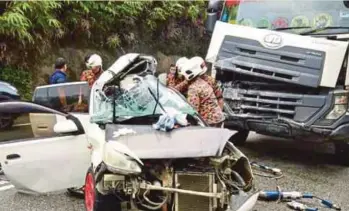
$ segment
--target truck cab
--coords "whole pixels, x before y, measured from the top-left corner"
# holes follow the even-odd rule
[[[212,32],[210,45],[206,57],[207,62],[212,63],[216,79],[221,82],[223,89],[223,96],[225,101],[224,110],[227,117],[226,126],[240,131],[238,144],[244,143],[250,130],[262,134],[290,138],[303,141],[331,142],[335,144],[335,153],[341,162],[349,165],[349,131],[348,92],[346,88],[349,84],[348,64],[349,14],[349,1],[320,1],[316,0],[304,1],[236,0],[234,1],[210,1],[208,8],[207,31]]]

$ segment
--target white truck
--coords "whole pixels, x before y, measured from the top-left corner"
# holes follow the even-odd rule
[[[340,162],[349,165],[349,126],[348,97],[349,91],[345,88],[349,85],[348,56],[349,18],[349,1],[320,1],[316,0],[302,1],[285,0],[281,1],[259,0],[233,1],[210,1],[208,8],[207,31],[212,32],[211,42],[206,57],[206,61],[213,64],[216,74],[216,79],[221,82],[224,90],[223,96],[225,101],[224,110],[227,116],[226,126],[240,131],[235,138],[236,144],[244,144],[250,130],[262,134],[291,138],[298,140],[323,142],[329,141],[335,144],[335,153]]]

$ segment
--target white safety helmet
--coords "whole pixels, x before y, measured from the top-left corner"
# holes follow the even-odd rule
[[[181,74],[181,70],[184,64],[188,61],[190,60],[186,57],[183,57],[179,58],[176,62],[176,68],[178,69],[179,73],[180,74]]]
[[[181,74],[187,79],[185,80],[189,80],[189,81],[196,77],[196,76],[201,75],[207,71],[207,68],[204,61],[201,57],[193,57],[185,63],[182,67]]]
[[[202,70],[203,71],[199,74],[202,75],[206,73],[208,68],[207,67],[205,61],[202,57],[197,56],[190,59],[195,62],[200,63],[200,65]]]
[[[91,67],[101,66],[102,68],[102,59],[99,55],[95,54],[94,54],[92,55],[91,55],[86,63],[87,68],[93,68]]]

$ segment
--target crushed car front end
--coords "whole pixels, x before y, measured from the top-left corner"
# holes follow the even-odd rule
[[[95,170],[97,189],[101,194],[110,195],[134,208],[142,210],[160,210],[164,207],[170,210],[178,211],[185,210],[225,210],[229,211],[246,210],[252,210],[257,200],[258,192],[254,187],[253,175],[249,161],[246,156],[227,140],[234,133],[227,129],[192,127],[177,129],[169,135],[165,132],[155,131],[143,126],[119,125],[107,125],[106,130],[108,140],[105,146],[108,154]],[[135,132],[116,138],[109,136],[122,129],[126,128]],[[135,154],[129,156],[127,151]],[[124,152],[125,146],[129,149]],[[184,138],[190,136],[190,140]]]
[[[96,207],[110,206],[120,209],[121,204],[126,204],[128,208],[144,210],[168,210],[177,211],[190,210],[194,211],[211,210],[246,211],[251,210],[257,201],[258,193],[254,186],[254,180],[249,161],[233,144],[228,141],[235,131],[221,128],[208,128],[197,113],[178,92],[163,85],[154,75],[154,61],[151,57],[147,57],[136,54],[127,54],[120,58],[99,79],[92,88],[91,103],[91,122],[99,127],[103,132],[105,139],[101,140],[100,136],[95,137],[96,132],[91,130],[87,131],[92,150],[92,164],[86,176],[85,193],[85,204],[88,211],[92,210]],[[153,127],[161,115],[168,114],[174,111],[180,113],[187,125],[164,132]],[[111,205],[106,201],[111,198]]]

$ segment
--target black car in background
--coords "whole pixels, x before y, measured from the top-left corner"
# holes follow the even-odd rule
[[[15,87],[8,83],[3,81],[0,81],[0,102],[4,101],[13,100],[19,100],[20,98],[20,96],[17,89]],[[11,115],[7,114],[0,113],[0,130],[5,130],[11,128],[13,124],[16,117]]]

